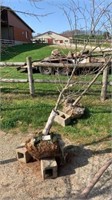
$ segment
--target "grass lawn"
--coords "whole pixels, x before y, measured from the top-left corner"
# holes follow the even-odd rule
[[[53,84],[45,84],[35,83],[35,96],[33,99],[29,94],[29,88],[28,83],[22,84],[24,83],[2,83],[1,86],[1,129],[7,132],[16,133],[20,132],[25,133],[32,132],[36,133],[38,130],[42,130],[44,127],[48,117],[51,111],[54,106],[57,99],[59,93],[58,90],[57,85]],[[87,94],[83,97],[81,101],[82,105],[86,107],[85,115],[80,119],[76,120],[70,125],[63,128],[55,122],[51,130],[51,131],[55,131],[69,138],[77,143],[83,144],[88,143],[99,140],[99,139],[109,137],[111,134],[111,122],[112,118],[110,93],[111,87],[108,87],[108,99],[103,103],[100,102],[100,96],[101,86],[100,85],[96,86],[93,86]],[[1,68],[1,74],[2,78],[27,78],[27,73],[21,73],[14,68],[10,68]],[[20,54],[11,56],[8,57],[4,54],[2,58],[4,60],[7,58],[8,61],[25,61],[22,59],[35,49],[29,51],[24,49]],[[50,54],[48,53],[52,50],[47,47],[36,48],[37,55],[38,53],[38,58],[45,57],[44,50],[46,54]],[[34,74],[34,78],[47,79],[53,79],[57,78],[53,76],[47,76],[39,74]],[[73,88],[73,92],[76,92],[78,86]],[[36,53],[32,55],[34,60],[36,57]],[[87,79],[91,79],[93,77],[88,75]],[[79,77],[75,77],[82,80],[83,77]],[[17,60],[17,55],[21,59]],[[60,79],[65,79],[68,77],[63,77]],[[45,48],[50,49],[46,52]],[[98,79],[101,80],[101,75]],[[34,46],[37,44],[33,44]]]
[[[51,55],[51,51],[54,49],[58,49],[54,45],[50,45],[50,46],[46,44],[39,44],[33,43],[35,44],[24,44],[11,47],[10,47],[3,49],[3,51],[1,57],[1,61],[5,61],[20,62],[24,62],[26,61],[26,57],[31,56],[32,58],[32,60],[41,59],[42,59],[50,55]],[[61,52],[61,53],[66,54],[68,53],[70,49],[68,48],[69,49],[65,48],[63,49],[59,47],[58,48]]]

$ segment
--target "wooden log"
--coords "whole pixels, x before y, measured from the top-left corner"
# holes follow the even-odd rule
[[[61,68],[65,67],[69,68],[67,67],[74,68],[72,67],[77,66],[77,68],[88,68],[86,67],[90,68],[88,67],[92,68],[97,67],[101,67],[102,65],[102,63],[80,63],[76,64],[72,63],[74,64],[64,63],[56,63],[42,62],[34,62],[33,65],[33,67],[57,67],[55,68],[59,67],[58,68],[60,67]]]
[[[0,66],[3,67],[1,66],[6,67],[10,67],[19,66],[23,66],[27,63],[23,62],[0,62]]]
[[[27,83],[28,81],[28,79],[8,79],[2,78],[4,79],[0,78],[0,82],[13,83]],[[60,84],[60,80],[48,80],[40,79],[36,79],[35,78],[34,83],[49,83],[56,84]],[[87,81],[88,82],[78,81],[80,82],[76,81],[78,82],[71,81],[70,84],[82,85],[86,85],[90,83]],[[100,85],[103,83],[100,81],[96,81],[98,82],[94,82],[94,85]],[[112,86],[112,81],[111,81],[107,83],[109,86]],[[61,81],[61,84],[65,84],[68,82],[66,81]]]
[[[66,81],[65,81],[61,80],[63,81],[57,80],[49,80],[39,79],[35,79],[34,82],[37,83],[48,83],[59,84],[62,83],[60,84],[65,84],[68,82]],[[70,81],[70,84],[74,84],[78,85],[78,84],[82,85],[85,84],[83,85],[89,84],[89,81],[84,81],[86,82],[80,81],[76,81],[78,82],[72,81]],[[100,81],[98,81],[93,84],[97,85],[101,85],[103,83]],[[110,84],[111,86],[112,82],[108,82],[109,86]]]
[[[32,66],[31,57],[27,57],[26,60],[27,61],[28,73],[29,87],[30,93],[33,97],[34,95],[34,83],[33,79]]]
[[[13,83],[27,83],[29,81],[26,79],[0,79],[0,82]]]
[[[108,79],[108,73],[109,69],[108,71],[109,67],[108,66],[104,69],[103,73],[102,82],[101,96],[101,98],[100,98],[102,102],[106,100],[107,95],[107,91]]]

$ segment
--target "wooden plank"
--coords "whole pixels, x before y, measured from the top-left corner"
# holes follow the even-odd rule
[[[19,66],[23,66],[27,64],[24,62],[0,62],[0,66],[3,67],[8,67]]]
[[[47,80],[39,79],[35,79],[34,82],[37,83],[45,83],[60,84],[61,83],[62,84],[66,84],[67,82],[67,81],[53,80]],[[28,79],[3,79],[5,78],[2,79],[1,77],[0,82],[13,83],[27,83],[28,81]],[[84,84],[89,84],[89,81],[85,82],[87,81],[83,82],[84,81],[78,81],[76,82],[72,81],[69,83],[73,84],[77,84],[76,85],[80,84],[84,85],[82,84],[86,85]],[[101,85],[103,83],[101,81],[97,81],[93,84],[97,85]],[[112,81],[111,81],[107,83],[108,85],[112,86]]]
[[[5,78],[2,79],[1,77],[0,82],[13,83],[27,83],[29,81],[26,79],[3,79]]]

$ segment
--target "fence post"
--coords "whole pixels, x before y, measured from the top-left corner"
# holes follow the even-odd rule
[[[34,83],[32,69],[32,64],[31,57],[27,57],[26,59],[28,72],[28,78],[29,84],[29,88],[31,96],[34,96]]]
[[[100,98],[102,102],[106,100],[107,94],[108,78],[109,64],[104,70],[103,72],[102,81],[101,95],[101,98]]]

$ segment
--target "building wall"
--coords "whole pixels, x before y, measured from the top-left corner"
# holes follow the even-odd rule
[[[42,41],[46,41],[44,42],[51,44],[49,43],[56,44],[65,43],[69,43],[70,42],[69,39],[57,34],[53,33],[53,32],[49,34],[49,33],[49,32],[36,37],[35,39],[38,39],[36,40],[40,39]]]
[[[14,40],[24,42],[31,42],[32,34],[31,30],[23,23],[22,22],[20,19],[15,16],[12,12],[8,11],[8,21],[9,25],[14,27]]]
[[[8,28],[6,27],[2,27],[1,31],[2,39],[9,39],[9,37]]]
[[[25,42],[30,42],[32,37],[31,34],[31,32],[26,31],[26,30],[15,27],[14,28],[14,40]]]

